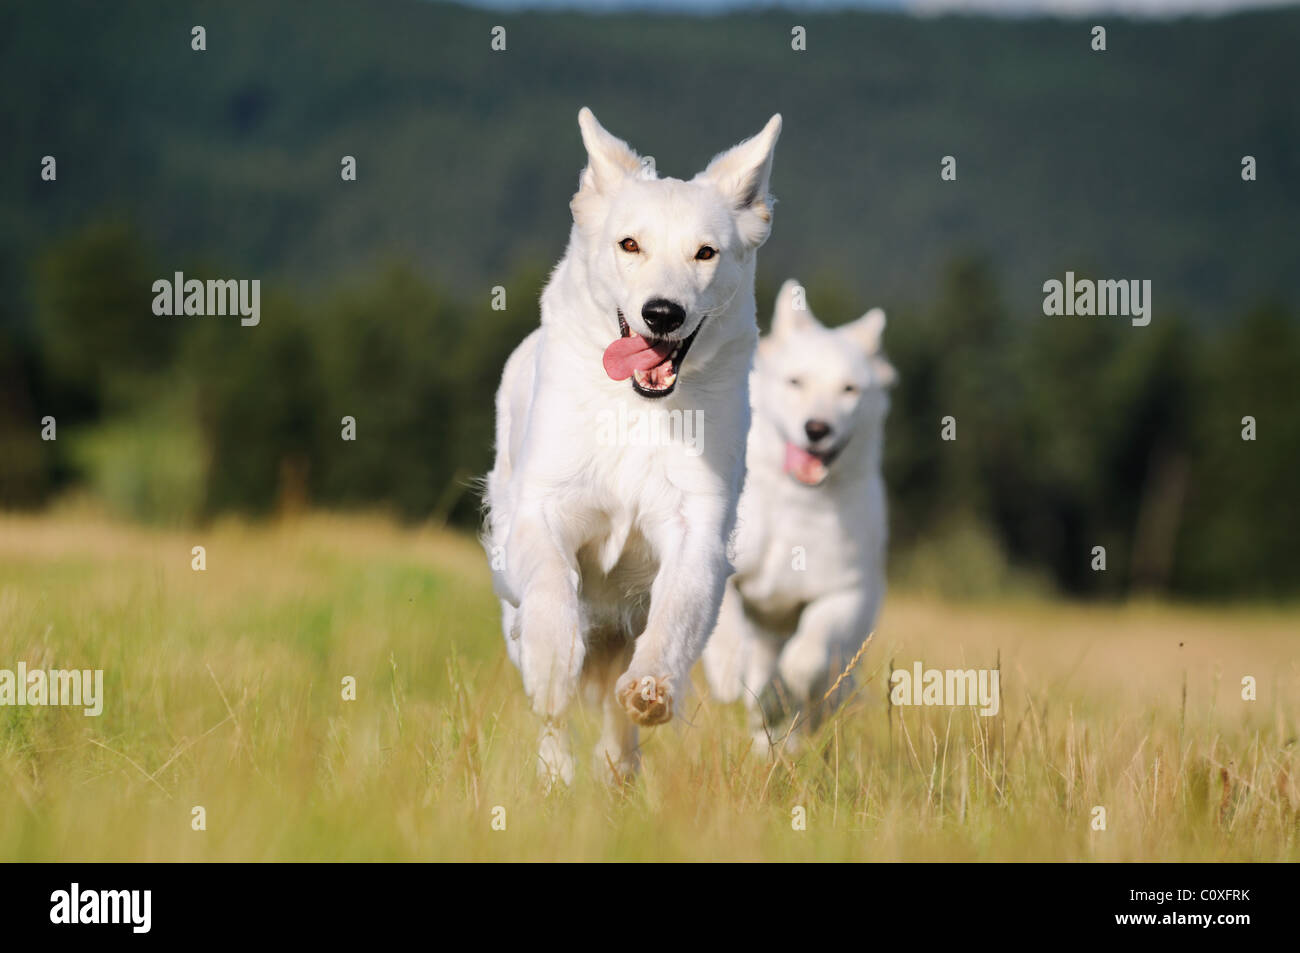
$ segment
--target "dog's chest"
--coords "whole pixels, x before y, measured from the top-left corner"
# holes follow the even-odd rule
[[[776,615],[794,610],[823,595],[862,584],[869,560],[867,542],[851,522],[846,522],[844,511],[826,501],[773,500],[769,494],[755,494],[742,505],[736,548],[737,586],[747,602],[759,612]]]
[[[657,567],[656,528],[675,518],[682,504],[683,494],[668,477],[663,457],[643,452],[638,448],[616,448],[604,457],[598,473],[592,474],[587,497],[588,510],[584,522],[589,529],[582,548],[586,566],[606,576],[618,571],[633,576],[646,572],[652,578]]]
[[[605,575],[610,575],[618,564],[628,557],[628,569],[635,571],[637,564],[650,561],[649,548],[639,536],[634,540],[632,534],[637,521],[635,511],[628,506],[612,508],[606,511],[603,529],[592,542],[591,553],[595,569]]]
[[[595,531],[577,553],[583,600],[593,618],[620,618],[624,607],[647,595],[660,569],[661,561],[658,551],[645,532],[637,512],[632,507],[612,507],[595,518],[592,525]]]

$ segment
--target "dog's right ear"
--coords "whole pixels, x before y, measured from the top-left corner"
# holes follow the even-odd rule
[[[809,308],[806,299],[806,291],[796,279],[788,279],[782,286],[776,298],[772,323],[771,338],[780,339],[796,332],[808,329],[819,324]]]
[[[588,157],[588,163],[579,176],[579,188],[569,204],[575,222],[585,233],[598,230],[603,219],[604,197],[610,194],[625,177],[640,168],[640,158],[627,144],[604,129],[589,108],[583,106],[577,118]]]
[[[578,115],[578,121],[583,141],[588,157],[588,163],[580,179],[580,193],[589,189],[602,194],[607,194],[627,175],[639,169],[640,159],[627,143],[608,132],[599,122],[589,108],[583,106]]]

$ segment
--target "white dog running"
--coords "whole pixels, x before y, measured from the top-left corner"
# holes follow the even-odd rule
[[[851,678],[823,705],[823,697],[872,629],[885,590],[886,500],[880,471],[884,421],[896,372],[879,351],[885,313],[876,308],[850,324],[831,330],[820,324],[805,304],[802,287],[788,280],[778,295],[771,334],[760,342],[752,383],[754,421],[749,441],[748,473],[739,508],[735,547],[736,574],[729,580],[717,628],[704,651],[704,666],[713,696],[726,702],[745,697],[758,750],[787,738],[795,742],[846,695]]]
[[[725,554],[743,478],[749,415],[747,384],[757,338],[753,292],[756,252],[769,235],[772,204],[768,191],[773,152],[782,121],[775,115],[758,135],[721,154],[691,181],[662,178],[584,108],[578,118],[588,160],[571,205],[573,224],[567,249],[541,296],[541,325],[509,357],[496,398],[496,460],[487,480],[485,541],[502,605],[506,646],[542,725],[538,764],[544,779],[570,782],[575,771],[564,717],[581,686],[603,705],[604,727],[594,755],[599,771],[616,780],[636,770],[636,726],[666,723],[680,705],[690,671],[715,623],[730,565]],[[597,415],[621,404],[635,410],[700,411],[704,432],[691,453],[679,442],[611,446],[597,439]]]

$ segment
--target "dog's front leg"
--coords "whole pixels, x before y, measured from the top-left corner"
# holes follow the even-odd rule
[[[825,595],[808,604],[802,612],[796,632],[783,647],[778,664],[780,679],[792,702],[803,712],[806,727],[815,727],[824,711],[823,698],[868,635],[880,599],[858,589],[851,589]],[[834,699],[826,699],[829,706],[835,705]],[[846,677],[842,685],[852,685]]]
[[[674,699],[681,699],[691,670],[716,622],[725,582],[731,570],[719,521],[682,519],[662,528],[656,547],[660,555],[660,569],[653,585],[646,629],[637,640],[629,668],[616,683],[615,694],[632,720],[641,725],[657,725],[672,719]]]
[[[573,557],[553,532],[540,506],[521,508],[513,520],[505,554],[510,586],[520,597],[515,636],[519,639],[519,665],[526,692],[537,715],[544,719],[539,752],[539,772],[549,781],[559,778],[570,784],[574,770],[564,718],[577,690],[587,648],[580,622],[577,569]]]

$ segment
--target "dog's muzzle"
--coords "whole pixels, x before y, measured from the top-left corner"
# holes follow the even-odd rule
[[[675,388],[682,365],[690,348],[703,326],[704,320],[686,339],[676,340],[644,337],[631,330],[622,311],[618,309],[617,314],[620,336],[606,348],[602,360],[605,371],[611,379],[620,381],[631,378],[633,390],[645,398],[660,398],[672,393]]]

